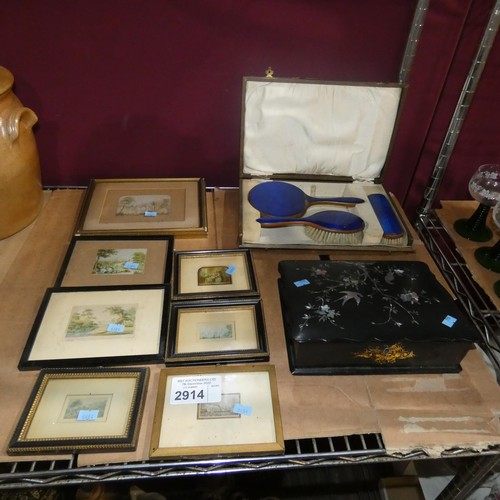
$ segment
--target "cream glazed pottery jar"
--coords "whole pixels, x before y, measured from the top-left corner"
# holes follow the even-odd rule
[[[0,65],[0,239],[8,237],[29,225],[38,215],[42,206],[42,199],[43,195],[38,151],[32,127],[39,120],[33,111],[23,106],[12,90],[14,78],[11,72]]]

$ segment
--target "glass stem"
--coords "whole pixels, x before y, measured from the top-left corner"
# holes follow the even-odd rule
[[[498,240],[490,249],[488,253],[490,259],[494,261],[500,261],[500,240]]]
[[[471,231],[475,231],[479,230],[484,227],[486,223],[486,219],[490,209],[490,206],[480,203],[475,211],[468,220],[467,223]]]

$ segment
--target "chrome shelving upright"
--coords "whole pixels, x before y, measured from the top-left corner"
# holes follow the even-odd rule
[[[466,117],[500,25],[500,0],[496,0],[462,89],[427,187],[424,192],[422,203],[417,212],[415,227],[420,237],[435,260],[450,286],[480,333],[483,340],[482,345],[494,368],[498,379],[500,375],[500,315],[488,296],[474,280],[466,264],[440,222],[434,209],[439,187],[443,180],[449,160],[459,136],[464,121]]]

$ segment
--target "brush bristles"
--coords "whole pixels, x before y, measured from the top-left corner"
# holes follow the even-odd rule
[[[386,245],[395,246],[403,246],[407,244],[407,239],[405,234],[403,233],[401,236],[388,238],[389,237],[383,237],[381,242]]]
[[[362,230],[355,232],[330,231],[310,226],[304,226],[304,231],[306,235],[313,240],[321,244],[350,245],[354,245],[361,244],[363,240],[363,232]],[[407,244],[407,239],[405,234],[394,238],[383,237],[381,241],[382,244],[392,246],[403,246]]]
[[[363,232],[362,230],[355,232],[330,231],[310,226],[304,226],[304,231],[307,236],[317,242],[323,244],[343,244],[347,245],[360,244],[363,239]]]

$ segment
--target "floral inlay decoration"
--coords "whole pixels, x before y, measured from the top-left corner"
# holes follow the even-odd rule
[[[355,357],[360,358],[371,359],[378,364],[393,364],[400,360],[413,358],[415,355],[413,351],[406,350],[402,344],[398,343],[388,346],[376,346],[367,348],[363,351],[355,354]]]
[[[385,262],[368,265],[362,262],[343,262],[341,266],[332,273],[331,262],[319,263],[310,267],[309,280],[312,286],[301,288],[306,297],[298,330],[303,332],[317,323],[329,324],[336,329],[344,330],[343,320],[346,313],[352,317],[354,308],[346,306],[365,306],[364,310],[358,312],[366,317],[366,323],[380,327],[401,327],[420,324],[421,306],[440,302],[439,298],[429,293],[421,287],[422,283],[416,269],[410,267],[391,265]],[[373,314],[366,316],[366,307],[371,307]]]

